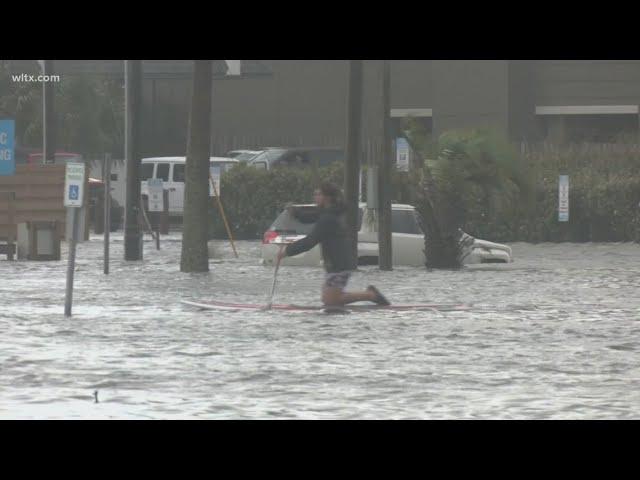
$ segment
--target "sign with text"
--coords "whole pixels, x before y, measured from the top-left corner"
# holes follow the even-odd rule
[[[85,163],[67,162],[66,166],[64,202],[64,207],[83,207],[83,200],[85,177]]]
[[[559,195],[558,218],[559,222],[569,222],[569,175],[559,175]]]
[[[220,189],[221,167],[219,166],[210,166],[209,190],[209,196],[212,197],[220,195]],[[212,184],[212,179],[215,185]]]
[[[396,165],[398,170],[403,171],[409,171],[409,162],[410,148],[408,143],[405,138],[396,138]]]
[[[148,199],[148,206],[149,212],[160,212],[164,211],[163,180],[161,179],[147,179]]]
[[[0,120],[0,175],[5,176],[10,176],[15,174],[15,156],[14,147],[15,125],[15,120]]]

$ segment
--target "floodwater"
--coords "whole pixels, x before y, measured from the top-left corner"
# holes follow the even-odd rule
[[[73,318],[63,317],[66,251],[61,262],[0,262],[0,418],[75,419],[291,419],[615,419],[640,418],[640,244],[512,244],[515,263],[507,265],[480,265],[457,271],[437,271],[409,268],[380,273],[375,267],[363,267],[352,279],[350,290],[376,283],[394,303],[472,303],[471,310],[459,312],[373,312],[331,316],[320,313],[232,312],[202,312],[180,304],[181,299],[212,299],[262,304],[270,291],[273,269],[259,265],[260,243],[238,242],[239,260],[224,242],[215,242],[217,251],[208,274],[179,273],[180,236],[175,234],[164,239],[160,252],[147,240],[144,262],[124,263],[122,236],[113,238],[111,275],[103,276],[101,236],[78,246]],[[277,302],[316,303],[323,272],[316,268],[282,267],[278,276]]]

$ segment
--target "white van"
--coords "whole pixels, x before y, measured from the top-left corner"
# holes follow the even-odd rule
[[[184,185],[186,168],[186,157],[154,157],[142,159],[141,172],[141,194],[147,194],[147,180],[152,178],[155,179],[162,179],[164,188],[169,190],[169,214],[173,216],[182,216],[184,208]],[[210,166],[222,166],[222,174],[240,163],[238,160],[225,157],[210,157]]]

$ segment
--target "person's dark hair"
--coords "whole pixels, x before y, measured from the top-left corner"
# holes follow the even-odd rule
[[[334,184],[330,182],[325,181],[320,184],[318,188],[323,195],[330,198],[333,206],[337,207],[341,207],[344,205],[344,201],[342,192],[339,187]]]

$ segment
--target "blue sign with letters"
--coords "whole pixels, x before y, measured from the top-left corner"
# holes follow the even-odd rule
[[[15,120],[0,120],[0,175],[9,176],[15,174],[14,135],[15,136]]]

